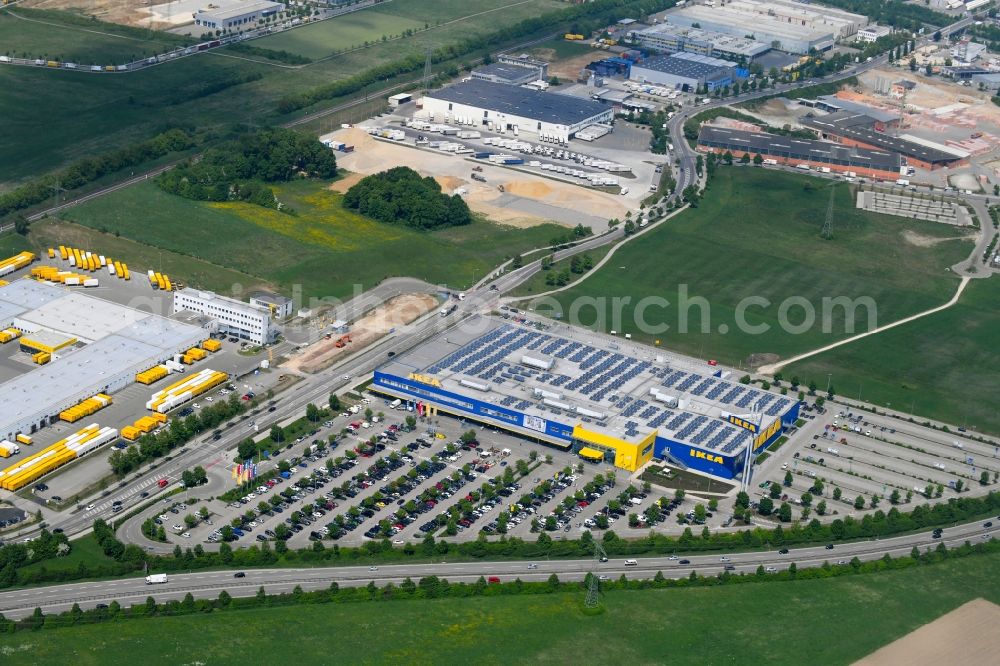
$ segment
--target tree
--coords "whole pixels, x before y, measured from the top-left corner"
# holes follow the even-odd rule
[[[718,499],[713,498],[708,501],[708,511],[715,513],[718,509]]]
[[[870,499],[869,504],[870,508],[877,508],[879,502],[879,498],[878,495],[872,495]]]
[[[245,460],[253,458],[257,452],[257,446],[252,438],[246,438],[239,443],[237,451],[240,459]]]
[[[834,500],[840,500],[842,496],[842,492],[841,488],[837,487],[835,487],[833,491],[832,496]]]
[[[915,58],[911,57],[908,64],[909,68],[911,72],[916,72],[918,66]]]
[[[749,494],[741,490],[737,495],[735,503],[735,506],[745,508],[749,507],[750,503],[750,499]]]
[[[821,500],[815,508],[817,514],[821,515],[825,515],[827,510],[827,506],[825,500]]]
[[[684,499],[685,495],[685,491],[679,488],[675,490],[674,496],[677,501],[681,501]]]
[[[321,413],[318,407],[314,403],[309,403],[306,407],[306,416],[307,420],[314,423],[319,421],[321,417]]]
[[[800,500],[803,506],[809,507],[813,499],[813,495],[808,492],[804,492],[801,496]]]
[[[29,233],[30,223],[28,219],[22,215],[18,215],[15,219],[14,225],[15,231],[18,235],[25,236]]]
[[[925,67],[925,74],[929,76],[933,75],[933,69],[931,64],[927,63]]]
[[[792,518],[792,508],[790,504],[784,501],[779,508],[779,519],[783,522],[790,522]]]
[[[990,475],[988,471],[983,471],[980,476],[980,480],[979,481],[981,485],[985,486],[989,484]]]
[[[858,510],[862,510],[865,505],[865,500],[863,496],[860,495],[855,498],[854,504],[854,508]]]
[[[751,162],[751,158],[749,154],[745,152],[744,153],[740,159],[740,163],[744,165],[748,164]]]
[[[330,410],[334,412],[340,412],[342,408],[341,402],[339,398],[335,393],[331,392],[329,396],[328,403]]]
[[[756,166],[761,166],[763,163],[764,159],[761,154],[758,153],[754,155],[753,162]]]
[[[269,435],[272,441],[276,443],[281,443],[285,441],[285,434],[283,429],[278,425],[276,424],[271,427]]]
[[[894,505],[900,503],[900,493],[898,489],[894,489],[890,495],[889,498],[890,503]]]
[[[523,265],[523,258],[520,254],[516,254],[513,258],[510,265],[512,269],[520,269]]]
[[[791,471],[786,471],[783,483],[785,487],[789,487],[793,484],[794,478]]]
[[[769,497],[763,497],[760,501],[758,507],[758,512],[762,515],[770,515],[773,511],[773,500]]]
[[[781,497],[782,491],[782,487],[777,482],[773,482],[769,488],[769,495],[771,499],[777,499]]]
[[[700,524],[706,520],[706,516],[707,512],[705,506],[699,503],[695,505],[694,511],[695,521]]]

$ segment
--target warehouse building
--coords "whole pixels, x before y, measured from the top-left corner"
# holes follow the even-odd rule
[[[787,0],[731,0],[720,6],[690,5],[668,13],[666,19],[669,23],[684,27],[699,27],[704,30],[745,37],[769,44],[774,48],[794,53],[807,53],[811,48],[822,52],[833,47],[836,40],[852,38],[858,30],[868,24],[867,17],[833,8]]]
[[[819,132],[822,138],[845,145],[892,152],[904,157],[906,165],[931,170],[947,167],[960,166],[966,164],[967,153],[956,151],[935,143],[888,135],[879,129],[877,119],[866,115],[841,111],[820,117],[806,117],[801,120],[802,124]]]
[[[681,52],[669,55],[655,56],[641,63],[632,65],[629,76],[630,80],[670,87],[686,91],[704,88],[711,91],[732,85],[739,78],[746,78],[747,74],[746,70],[738,69],[736,63],[708,56],[692,53]]]
[[[736,61],[750,61],[767,53],[771,48],[769,44],[742,36],[731,35],[694,28],[662,23],[633,33],[634,38],[645,49],[666,54],[684,52],[716,57]]]
[[[473,79],[508,85],[521,85],[540,80],[541,78],[539,69],[499,63],[493,63],[474,69],[470,74]]]
[[[687,358],[578,329],[562,327],[557,335],[483,316],[441,334],[376,370],[372,390],[406,401],[420,414],[448,414],[494,426],[579,455],[584,460],[607,463],[631,472],[655,458],[724,478],[739,477],[750,440],[756,453],[762,452],[798,419],[799,401],[730,381],[729,373]],[[748,415],[756,405],[760,414],[758,432],[752,436],[729,419]]]
[[[116,304],[59,286],[23,279],[0,287],[0,329],[15,328],[22,334],[19,340],[31,352],[44,346],[52,350],[52,361],[15,376],[0,384],[3,404],[0,414],[0,440],[14,440],[18,433],[30,434],[58,419],[59,413],[97,394],[119,391],[134,382],[136,373],[146,370],[198,344],[209,336],[204,329]],[[10,354],[17,354],[19,348],[9,343],[0,349],[15,364]]]
[[[438,121],[448,122],[457,117],[477,120],[479,125],[503,132],[527,132],[555,141],[567,141],[583,128],[598,123],[612,124],[613,110],[598,102],[582,98],[478,80],[471,80],[427,93],[423,100],[423,109]]]
[[[858,40],[865,43],[875,43],[879,38],[890,36],[892,33],[892,29],[888,26],[870,25],[858,30],[857,35]]]
[[[206,291],[185,288],[174,292],[173,307],[174,314],[189,311],[211,317],[216,322],[219,332],[259,345],[267,344],[274,341],[279,331],[272,318],[270,304],[255,305]]]
[[[215,30],[231,30],[235,31],[256,27],[257,22],[267,17],[276,15],[285,9],[284,4],[265,0],[246,2],[223,8],[211,7],[195,12],[195,25]]]
[[[500,54],[496,56],[496,61],[501,64],[517,66],[537,70],[539,74],[539,79],[547,79],[549,62],[533,58],[527,54],[514,55],[512,54]]]
[[[808,169],[828,169],[833,172],[870,178],[896,179],[903,162],[899,155],[891,152],[852,147],[816,140],[799,139],[759,132],[744,131],[709,125],[701,127],[697,148],[703,152],[730,153],[737,159],[746,154],[753,158],[759,154],[766,162]]]

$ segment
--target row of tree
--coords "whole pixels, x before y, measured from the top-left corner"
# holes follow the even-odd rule
[[[105,176],[157,159],[175,152],[185,151],[197,145],[199,140],[193,132],[175,128],[166,131],[148,140],[129,146],[113,150],[94,157],[82,158],[57,173],[39,178],[8,192],[0,194],[0,217],[40,204],[60,192],[72,191]]]
[[[424,231],[471,224],[472,214],[467,204],[460,196],[443,194],[439,183],[431,177],[422,177],[410,167],[401,166],[365,177],[347,191],[342,202],[345,207],[387,224],[399,224],[414,229]]]
[[[165,455],[197,435],[215,428],[226,421],[245,412],[250,407],[255,407],[256,403],[249,403],[239,400],[234,393],[227,401],[218,401],[189,416],[170,420],[168,427],[156,434],[146,434],[139,438],[136,443],[123,450],[116,450],[108,457],[111,468],[120,478],[140,465]]]

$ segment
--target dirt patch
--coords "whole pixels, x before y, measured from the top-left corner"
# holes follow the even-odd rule
[[[904,240],[912,245],[920,247],[931,247],[940,243],[955,240],[960,240],[975,239],[975,235],[967,235],[942,238],[927,236],[918,233],[911,230],[903,230],[902,235]]]
[[[349,173],[329,186],[330,190],[343,194],[354,185],[364,178],[366,174],[356,173]]]
[[[354,152],[338,156],[338,164],[354,174],[332,184],[331,189],[343,192],[361,177],[399,165],[410,166],[422,175],[435,178],[445,192],[451,193],[460,187],[466,191],[461,195],[473,211],[503,224],[522,227],[549,222],[572,226],[580,221],[573,214],[598,215],[605,218],[623,218],[628,208],[620,196],[483,162],[475,162],[449,154],[375,140],[362,129],[356,127],[338,131],[322,138],[333,138],[355,146]],[[534,210],[529,206],[513,204],[512,199],[546,204]],[[471,175],[474,166],[479,166],[486,182],[472,180]]]
[[[437,298],[429,294],[404,294],[391,299],[352,324],[348,342],[344,339],[344,347],[336,346],[342,336],[336,334],[312,344],[280,367],[313,374],[330,366],[340,357],[372,343],[389,333],[392,329],[410,323],[427,312],[436,308],[438,304]]]
[[[599,51],[592,53],[584,53],[577,56],[561,59],[551,62],[549,69],[549,75],[557,77],[563,81],[576,81],[581,72],[586,66],[593,61],[608,56]]]
[[[174,28],[174,23],[163,21],[151,20],[152,14],[149,8],[156,3],[147,0],[28,0],[21,4],[26,7],[53,10],[68,10],[95,17],[100,20],[121,25],[138,26],[149,28],[156,30]]]
[[[925,625],[856,662],[856,666],[894,666],[898,664],[989,664],[996,663],[996,656],[1000,650],[1000,633],[996,630],[1000,623],[1000,606],[983,599],[976,599],[930,623]]]
[[[772,364],[780,360],[780,356],[778,354],[770,353],[757,353],[749,356],[745,361],[745,366],[751,368],[758,368],[764,365]]]

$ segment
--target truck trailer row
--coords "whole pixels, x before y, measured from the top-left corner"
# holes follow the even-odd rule
[[[0,277],[9,274],[32,263],[37,258],[32,252],[21,252],[0,262]]]
[[[146,408],[155,412],[164,413],[228,381],[228,374],[208,369],[204,369],[165,388],[153,394],[151,398],[146,404]]]
[[[118,438],[118,430],[108,427],[102,427],[94,423],[26,458],[0,471],[0,488],[14,492],[35,481],[46,474]]]
[[[83,401],[77,405],[60,412],[59,417],[62,421],[75,422],[98,411],[111,404],[112,398],[106,394],[100,393]]]

